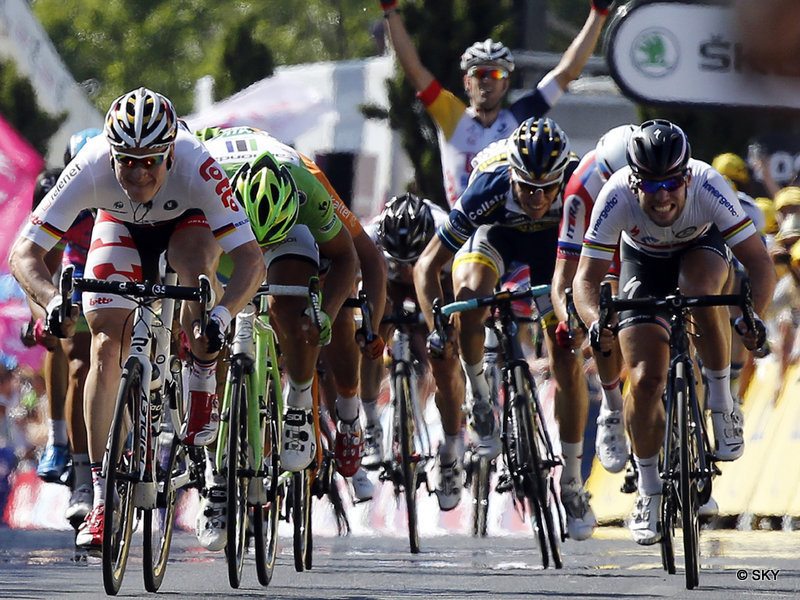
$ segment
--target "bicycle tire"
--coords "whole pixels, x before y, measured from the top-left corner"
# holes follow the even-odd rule
[[[533,475],[534,456],[532,452],[534,440],[528,408],[527,399],[517,391],[505,395],[510,406],[506,412],[510,420],[507,430],[510,434],[508,460],[508,465],[511,472],[516,494],[527,508],[533,532],[537,539],[541,555],[543,568],[549,568],[548,540],[543,519],[543,514],[539,509],[539,501],[540,493],[538,489],[537,482]]]
[[[107,594],[116,596],[123,580],[131,545],[134,529],[134,507],[133,498],[135,473],[138,467],[139,430],[134,426],[129,433],[127,420],[133,415],[138,414],[137,409],[140,403],[142,366],[136,359],[131,357],[127,360],[123,369],[117,396],[106,457],[106,472],[105,507],[113,507],[106,516],[102,540],[102,566],[104,587]]]
[[[246,553],[248,514],[247,496],[249,479],[245,474],[248,467],[248,437],[246,416],[248,396],[245,372],[240,361],[233,359],[230,368],[230,399],[228,415],[227,440],[227,466],[225,470],[226,482],[226,533],[227,537],[225,551],[229,583],[234,589],[240,586],[244,560]]]
[[[668,405],[668,418],[664,449],[661,454],[663,463],[660,469],[663,477],[662,492],[662,502],[660,511],[661,521],[661,555],[663,568],[670,574],[676,574],[674,538],[678,507],[678,496],[675,484],[674,475],[679,468],[677,450],[680,441],[676,437],[678,429],[677,414],[673,405]],[[674,403],[674,397],[671,393],[673,385],[669,384],[667,393]]]
[[[417,488],[417,462],[414,439],[415,435],[413,408],[412,404],[408,366],[402,363],[397,363],[393,379],[395,387],[395,399],[399,407],[399,426],[401,465],[403,480],[404,493],[406,504],[410,552],[414,554],[419,553],[418,517],[416,496]]]
[[[680,489],[686,588],[693,589],[699,582],[699,525],[697,480],[695,474],[698,470],[697,461],[698,449],[694,430],[699,424],[693,422],[690,406],[692,395],[688,385],[688,378],[681,368],[687,366],[680,362],[676,366],[676,391],[675,400],[677,404],[679,425]]]
[[[155,509],[144,510],[143,529],[143,575],[146,591],[157,592],[163,580],[167,565],[174,528],[174,521],[176,509],[177,490],[172,486],[172,479],[179,456],[184,450],[174,432],[169,437],[169,442],[161,439],[162,434],[154,438],[155,474],[159,487]],[[159,456],[166,449],[166,455],[160,460]]]
[[[308,558],[311,553],[311,482],[307,469],[292,474],[292,509],[294,562],[296,571],[301,572],[309,568]]]
[[[472,456],[472,485],[473,501],[472,499],[473,512],[472,535],[479,537],[486,537],[487,533],[487,523],[489,500],[489,482],[491,471],[491,460],[483,456]]]
[[[279,413],[274,387],[268,383],[267,396],[269,400],[270,410],[268,414],[272,417],[267,425],[272,452],[266,468],[270,485],[267,491],[267,504],[263,505],[258,504],[253,507],[253,526],[257,577],[261,585],[266,586],[270,583],[273,574],[278,548],[278,530],[283,492],[282,486],[278,483],[281,472],[277,448],[278,428],[275,418]]]

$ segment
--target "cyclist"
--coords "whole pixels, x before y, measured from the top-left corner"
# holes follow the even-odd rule
[[[92,507],[92,485],[83,408],[83,389],[89,365],[89,352],[90,338],[88,326],[83,315],[79,318],[75,336],[61,340],[47,333],[44,326],[44,312],[34,303],[32,308],[38,314],[33,328],[34,334],[49,350],[45,362],[45,371],[51,415],[48,442],[37,469],[37,475],[46,481],[70,482],[72,490],[65,516],[70,522],[81,523]],[[85,209],[78,216],[59,243],[45,256],[50,272],[56,272],[60,263],[74,265],[76,276],[82,276],[89,247],[95,214]],[[88,140],[103,133],[98,128],[83,129],[71,136],[65,152],[64,163],[66,169],[72,159]],[[45,171],[50,177],[41,178],[35,192],[34,209],[57,181],[62,168]],[[81,305],[80,292],[76,291],[72,301]]]
[[[584,335],[580,326],[574,328],[574,337],[570,339],[570,329],[567,323],[568,313],[565,290],[571,287],[580,254],[581,246],[593,205],[600,191],[612,173],[627,165],[626,156],[627,143],[635,126],[626,124],[611,129],[600,138],[595,149],[585,155],[570,178],[565,190],[564,208],[560,228],[557,257],[552,286],[554,311],[559,320],[556,332],[556,341],[560,345],[580,353]],[[618,346],[615,345],[609,357],[599,354],[595,357],[598,373],[602,387],[602,397],[595,442],[596,454],[602,466],[610,472],[615,473],[623,469],[630,454],[622,417],[623,400],[620,388],[620,372],[622,367]],[[615,292],[619,273],[618,255],[616,254],[606,279],[611,281]]]
[[[508,139],[491,145],[477,157],[469,186],[414,266],[414,281],[422,310],[432,330],[432,301],[443,294],[439,278],[442,267],[453,257],[452,277],[455,300],[463,300],[490,295],[511,261],[529,263],[532,285],[551,283],[555,263],[563,183],[577,162],[570,153],[568,137],[555,122],[547,118],[530,118],[517,127]],[[596,525],[583,485],[580,469],[583,434],[588,411],[587,395],[578,391],[583,381],[582,364],[572,352],[554,343],[556,325],[547,296],[538,298],[539,312],[544,318],[550,369],[556,380],[556,413],[558,417],[564,463],[561,478],[561,497],[566,507],[569,527],[581,538]],[[458,505],[461,489],[461,403],[464,396],[464,380],[450,332],[445,345],[434,330],[428,339],[430,352],[443,358],[430,362],[439,393],[437,399],[445,435],[444,444],[440,445],[436,463],[440,474],[435,489],[441,509],[448,510]],[[484,329],[485,311],[474,310],[460,313],[455,322],[463,367],[469,379],[473,395],[467,402],[468,428],[479,454],[492,458],[500,452],[499,428],[494,408],[489,401],[489,387],[483,371]]]
[[[708,164],[691,158],[689,141],[681,128],[665,119],[647,120],[634,131],[627,149],[628,166],[615,173],[602,189],[591,214],[574,283],[576,306],[584,322],[589,324],[594,346],[606,352],[611,349],[613,334],[610,330],[597,331],[599,285],[607,272],[620,235],[621,270],[619,288],[624,297],[667,296],[679,286],[684,295],[718,294],[724,290],[730,276],[729,247],[749,272],[753,282],[753,307],[760,314],[769,304],[775,284],[774,268],[757,232],[725,179]],[[668,365],[668,322],[657,312],[624,311],[618,316],[618,336],[623,359],[628,367],[631,391],[623,410],[638,472],[638,494],[630,526],[633,539],[644,546],[660,540],[659,518],[662,486],[657,463],[666,425],[662,400]],[[692,310],[692,317],[702,335],[693,338],[708,375],[708,407],[711,411],[716,459],[726,461],[737,459],[744,450],[741,421],[733,406],[729,382],[731,342],[727,311],[722,306]],[[738,328],[748,349],[757,346],[757,333]]]
[[[437,126],[441,157],[444,189],[449,205],[453,206],[466,188],[472,169],[472,158],[491,143],[506,138],[521,121],[533,116],[543,116],[560,98],[569,82],[577,78],[596,45],[613,0],[592,0],[590,13],[583,27],[564,54],[558,65],[539,82],[536,89],[517,100],[507,109],[501,105],[510,85],[509,78],[515,67],[514,59],[506,45],[489,39],[474,43],[461,55],[460,66],[463,75],[464,89],[469,99],[469,106],[445,88],[423,64],[409,36],[399,13],[398,0],[380,0],[389,37],[400,66]]]
[[[265,274],[262,257],[246,217],[236,206],[226,176],[199,141],[179,123],[170,100],[142,86],[115,99],[105,116],[104,135],[90,139],[34,213],[13,246],[9,262],[14,275],[35,303],[45,308],[50,332],[65,337],[74,334],[79,309],[73,305],[63,321],[61,317],[61,293],[52,283],[43,258],[83,208],[99,209],[86,262],[86,273],[98,279],[156,281],[159,255],[165,250],[182,283],[196,282],[200,274],[214,275],[222,248],[231,255],[235,266],[231,280],[203,331],[196,323],[200,308],[194,303],[183,303],[181,321],[193,353],[193,367],[188,383],[189,396],[188,417],[181,434],[186,444],[207,445],[215,439],[218,427],[218,409],[214,383],[217,354],[231,318],[253,296]],[[114,409],[113,402],[121,375],[120,356],[125,356],[130,340],[128,316],[134,303],[118,296],[86,293],[82,302],[92,338],[90,367],[84,390],[94,496],[92,510],[81,525],[76,540],[77,545],[100,549],[105,516],[102,460]]]
[[[411,193],[392,197],[381,212],[367,228],[368,234],[381,248],[389,272],[386,290],[386,305],[382,311],[376,311],[383,315],[391,315],[395,306],[402,306],[404,301],[410,298],[416,302],[412,271],[413,265],[435,233],[436,229],[447,220],[447,212],[427,199],[422,199]],[[383,435],[377,403],[385,368],[382,355],[370,360],[362,360],[361,375],[362,404],[366,415],[364,465],[375,469],[383,461]],[[424,343],[424,328],[419,327],[419,334],[411,338],[413,354],[419,361],[422,372],[419,378],[421,390],[427,389],[430,370]],[[391,340],[393,325],[380,325],[381,339]],[[448,279],[450,270],[447,266],[444,270]],[[421,393],[419,398],[426,398],[427,394]]]

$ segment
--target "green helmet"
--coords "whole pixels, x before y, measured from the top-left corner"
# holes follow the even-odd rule
[[[232,186],[236,198],[244,208],[259,244],[264,246],[283,241],[296,222],[299,209],[298,191],[294,180],[287,168],[279,164],[269,152],[265,152],[251,163],[244,163],[232,178]]]
[[[195,131],[195,136],[199,139],[204,142],[218,135],[222,131],[222,127],[207,127]]]

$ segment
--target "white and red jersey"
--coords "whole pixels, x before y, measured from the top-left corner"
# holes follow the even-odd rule
[[[88,141],[82,150],[66,169],[23,227],[20,234],[48,251],[62,238],[81,210],[91,208],[101,209],[119,221],[139,225],[152,225],[174,220],[188,210],[197,209],[202,211],[215,237],[224,251],[229,252],[243,244],[255,239],[245,212],[235,200],[226,174],[199,140],[185,129],[179,128],[174,147],[174,159],[163,184],[151,201],[145,204],[132,202],[116,179],[110,155],[110,146],[104,136],[98,136]]]
[[[631,188],[630,181],[631,171],[629,167],[625,167],[614,174],[602,189],[593,208],[583,243],[582,255],[611,261],[619,240],[645,254],[656,257],[668,257],[689,245],[716,225],[728,246],[732,247],[751,236],[757,233],[751,219],[743,209],[735,193],[726,179],[707,163],[692,159],[688,166],[692,176],[686,191],[686,204],[680,216],[671,226],[665,227],[658,226],[648,217],[639,204],[637,195]]]
[[[558,259],[572,260],[577,261],[580,256],[584,237],[595,201],[607,180],[603,175],[596,160],[595,150],[591,150],[583,157],[566,185],[564,193],[564,206],[560,226],[557,255]]]

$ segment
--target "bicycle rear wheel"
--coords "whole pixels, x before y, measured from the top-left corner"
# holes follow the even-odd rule
[[[311,531],[311,479],[307,469],[292,474],[292,508],[294,561],[296,571],[301,572],[310,568],[309,558],[312,552]]]
[[[399,407],[399,431],[404,493],[406,502],[410,553],[419,553],[418,518],[416,497],[417,485],[417,464],[418,456],[415,450],[415,435],[414,418],[410,386],[410,378],[407,365],[403,363],[397,363],[393,379],[395,387],[395,400]]]
[[[108,446],[104,460],[106,464],[106,477],[105,502],[106,512],[102,543],[102,564],[104,588],[109,595],[117,595],[124,576],[134,530],[134,509],[133,496],[139,461],[139,427],[130,427],[131,415],[138,415],[142,389],[141,382],[142,366],[135,358],[128,358],[123,371],[117,397]]]
[[[698,447],[694,429],[701,425],[694,422],[690,408],[692,397],[688,384],[688,379],[681,369],[685,364],[679,362],[676,366],[676,397],[680,430],[680,489],[686,587],[692,590],[699,582],[699,511],[697,480],[695,474],[699,471],[698,460]]]
[[[247,410],[248,392],[243,365],[234,357],[230,369],[230,399],[228,416],[227,441],[226,493],[227,507],[226,517],[227,529],[227,541],[225,549],[229,582],[233,588],[238,588],[241,582],[241,576],[246,550],[246,534],[248,522],[248,514],[247,495],[249,480],[247,473],[248,463],[248,453]]]
[[[265,447],[273,448],[271,454],[265,461],[267,503],[263,505],[254,505],[253,510],[253,524],[257,574],[259,582],[265,586],[269,584],[272,577],[278,549],[278,529],[283,493],[283,486],[279,485],[280,467],[277,449],[277,425],[274,418],[279,414],[274,387],[270,385],[267,394],[269,401],[269,412],[264,418],[270,419],[266,426],[269,440],[265,440]]]

